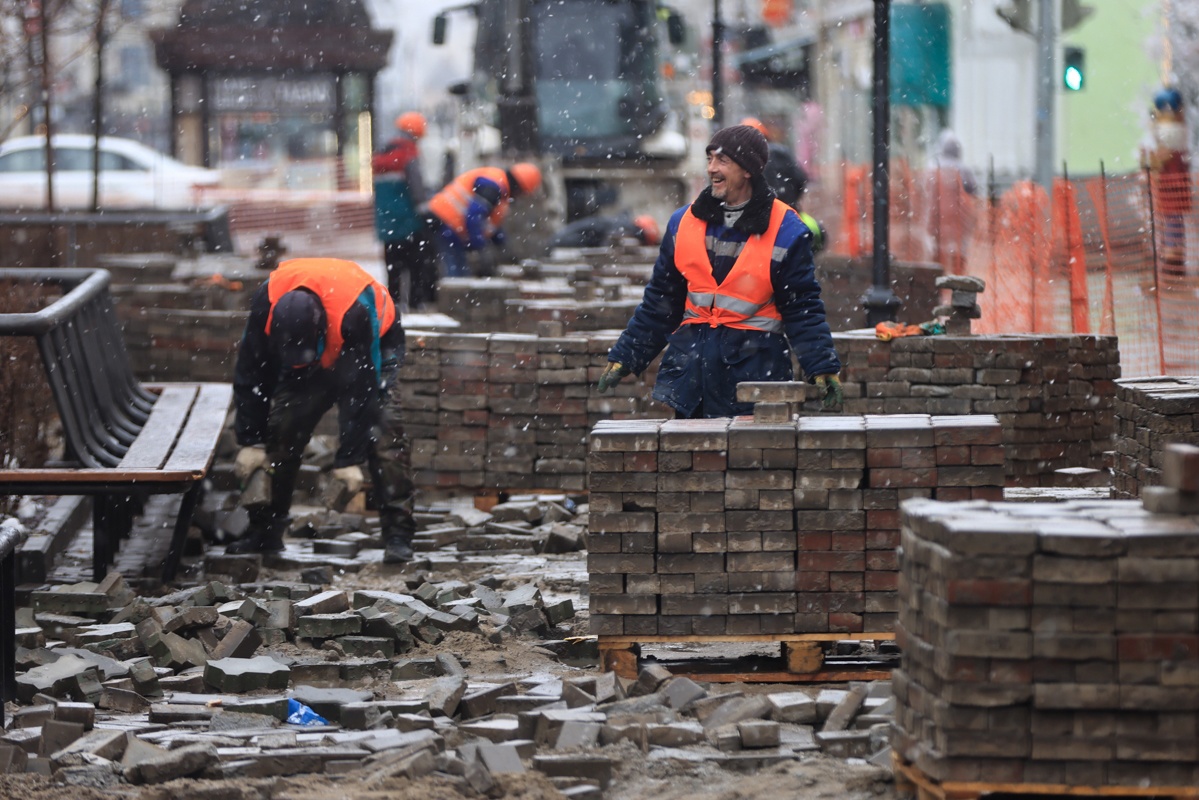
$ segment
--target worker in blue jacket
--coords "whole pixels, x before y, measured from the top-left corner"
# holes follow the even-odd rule
[[[776,198],[762,178],[769,150],[765,137],[751,126],[739,125],[717,131],[707,148],[709,184],[694,203],[673,213],[642,301],[608,357],[609,363],[598,383],[602,393],[629,374],[640,374],[667,345],[652,397],[671,406],[682,419],[752,414],[752,404],[736,402],[737,382],[793,380],[792,350],[808,380],[821,387],[825,408],[840,406],[843,396],[838,374],[842,367],[835,351],[813,264],[813,234],[792,209]]]

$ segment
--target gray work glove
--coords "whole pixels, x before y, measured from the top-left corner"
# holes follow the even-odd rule
[[[234,464],[234,473],[243,486],[256,471],[267,465],[267,455],[265,449],[262,445],[243,446],[238,452]]]
[[[331,477],[344,483],[347,489],[348,494],[352,496],[356,494],[362,489],[365,480],[361,467],[357,465],[352,465],[334,469],[331,473]]]

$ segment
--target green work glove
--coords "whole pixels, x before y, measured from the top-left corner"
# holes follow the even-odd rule
[[[824,411],[834,411],[843,404],[844,397],[841,382],[836,374],[815,376],[814,382],[823,392],[822,402]]]
[[[597,384],[599,393],[604,393],[610,388],[614,387],[625,377],[631,372],[620,363],[610,361],[599,379]]]

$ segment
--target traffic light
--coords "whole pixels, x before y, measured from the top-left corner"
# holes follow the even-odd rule
[[[1095,7],[1083,4],[1078,0],[1062,0],[1060,23],[1060,31],[1068,31],[1078,26],[1094,13]]]
[[[1085,85],[1085,50],[1079,47],[1068,46],[1063,49],[1063,63],[1062,78],[1065,89],[1069,91],[1081,91]]]

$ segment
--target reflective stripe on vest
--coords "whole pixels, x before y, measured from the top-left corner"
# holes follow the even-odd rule
[[[759,330],[771,333],[783,333],[782,319],[774,303],[770,269],[776,239],[788,207],[776,199],[772,207],[768,229],[765,233],[750,235],[729,273],[718,287],[713,276],[711,263],[705,246],[706,224],[694,216],[689,207],[680,221],[675,246],[675,264],[688,283],[688,294],[682,324],[706,324],[741,329]]]
[[[501,227],[508,212],[510,192],[506,173],[503,169],[492,167],[482,167],[463,173],[430,199],[428,205],[429,211],[436,216],[461,239],[468,240],[469,236],[466,226],[466,213],[471,201],[477,199],[486,206],[489,202],[478,197],[473,191],[476,179],[485,178],[496,183],[501,188],[501,199],[492,210],[485,225],[484,233],[489,239]]]
[[[265,331],[269,336],[275,305],[286,292],[301,288],[311,291],[320,299],[326,315],[325,347],[320,360],[325,369],[331,368],[336,361],[343,347],[342,324],[346,313],[358,300],[364,290],[371,289],[374,297],[374,307],[378,328],[376,338],[390,330],[396,319],[394,304],[385,289],[356,263],[346,260],[326,258],[303,258],[284,261],[271,275],[268,282],[268,295],[270,307]]]

